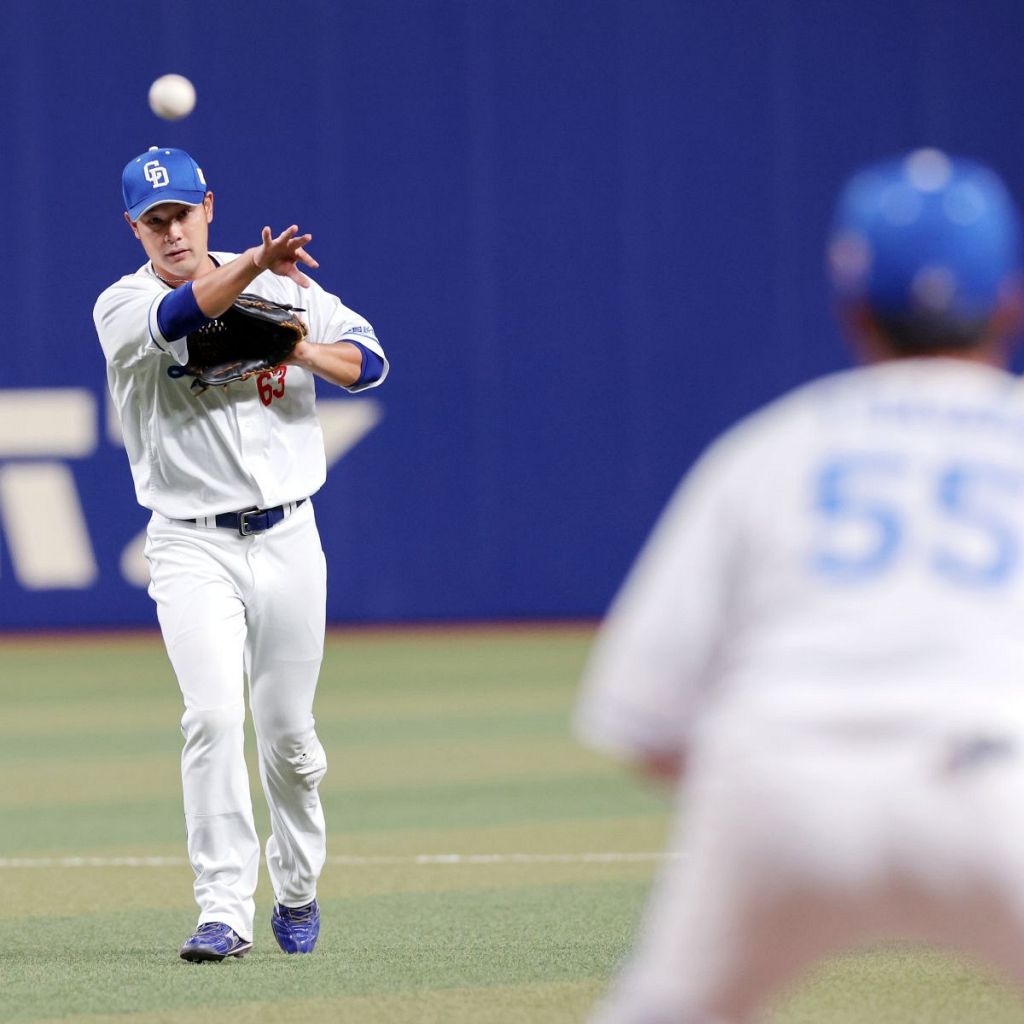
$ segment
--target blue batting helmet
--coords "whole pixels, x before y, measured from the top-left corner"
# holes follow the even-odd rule
[[[1007,188],[995,172],[977,162],[948,155],[936,149],[921,149],[899,158],[869,166],[852,177],[840,194],[828,251],[831,279],[841,302],[863,302],[881,316],[920,317],[927,320],[985,321],[995,310],[1020,266],[1020,226],[1018,213]]]

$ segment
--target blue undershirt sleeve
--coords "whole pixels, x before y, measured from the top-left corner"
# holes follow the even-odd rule
[[[344,339],[359,349],[361,356],[361,370],[359,378],[349,387],[363,387],[380,379],[384,370],[384,363],[379,355],[360,343],[349,339]]]
[[[201,311],[193,294],[193,282],[188,282],[171,291],[161,300],[156,312],[157,324],[162,335],[169,341],[181,339],[212,320]]]

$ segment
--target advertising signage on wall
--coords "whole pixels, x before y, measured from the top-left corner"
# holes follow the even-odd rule
[[[149,575],[143,552],[147,514],[124,491],[130,484],[119,424],[107,399],[86,388],[41,388],[37,389],[0,389],[0,534],[5,557],[0,574],[3,613],[0,624],[19,624],[18,610],[28,599],[42,609],[52,606],[78,607],[78,616],[60,617],[61,625],[104,623],[103,608],[111,603],[137,609],[142,622],[148,619],[146,604],[132,599],[148,585]],[[379,399],[323,399],[318,403],[329,467],[335,464],[378,424],[382,414]],[[108,481],[109,487],[96,488],[97,479]]]

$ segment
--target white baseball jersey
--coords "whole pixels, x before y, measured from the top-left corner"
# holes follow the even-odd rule
[[[108,385],[120,419],[139,504],[172,519],[196,518],[255,506],[270,507],[308,497],[321,488],[326,476],[323,439],[315,408],[314,375],[297,366],[285,366],[271,374],[196,394],[190,389],[191,378],[172,379],[167,369],[187,362],[187,340],[163,338],[157,322],[157,304],[170,290],[148,263],[133,274],[124,277],[100,294],[94,310],[95,324],[108,365]],[[344,340],[360,343],[384,358],[384,373],[369,388],[382,382],[389,366],[369,323],[314,282],[305,290],[290,279],[264,271],[245,291],[301,308],[309,330],[307,341],[326,344]],[[238,257],[235,253],[212,253],[220,266]]]
[[[673,1020],[747,1022],[818,958],[868,942],[902,937],[960,948],[1024,980],[1024,824],[1017,813],[1024,777],[1024,408],[1016,378],[963,360],[897,360],[832,376],[800,389],[743,422],[712,446],[681,486],[613,607],[593,653],[577,712],[577,731],[592,744],[634,756],[686,752],[685,813],[676,817],[671,845],[681,853],[660,871],[635,949],[590,1024],[636,1024]]]
[[[714,444],[682,483],[608,616],[586,673],[575,724],[582,739],[596,746],[630,755],[683,750],[707,711],[819,717],[856,706],[896,710],[999,695],[1008,686],[1017,702],[1024,694],[1024,409],[1017,380],[1002,371],[957,360],[927,358],[894,361],[837,374],[802,387],[739,424]]]

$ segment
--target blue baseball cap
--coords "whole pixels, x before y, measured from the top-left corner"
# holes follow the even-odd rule
[[[209,189],[202,171],[194,159],[183,149],[151,147],[148,151],[128,162],[122,174],[122,190],[125,208],[133,222],[155,205],[172,202],[195,206],[201,204]]]
[[[966,319],[985,319],[995,311],[1020,265],[1020,224],[1017,209],[1004,183],[992,169],[971,160],[953,157],[935,149],[921,149],[904,156],[867,167],[852,177],[840,194],[828,250],[830,276],[840,302],[863,302],[880,314]]]

